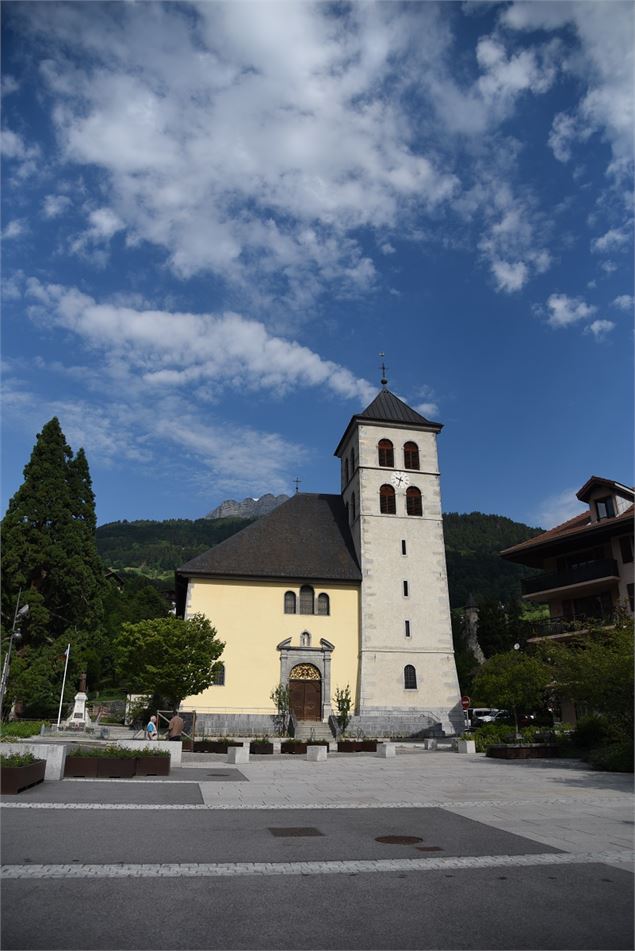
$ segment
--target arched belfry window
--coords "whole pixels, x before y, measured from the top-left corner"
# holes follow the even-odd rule
[[[348,459],[347,457],[344,461],[344,484],[347,485],[349,480],[349,464]]]
[[[406,505],[407,515],[412,516],[422,516],[422,499],[420,490],[416,487],[410,486],[406,492]]]
[[[420,470],[419,450],[417,444],[411,441],[404,443],[404,468],[412,470]]]
[[[380,488],[380,512],[383,514],[396,514],[396,500],[394,487],[388,484],[383,484]]]
[[[355,448],[353,447],[352,446],[350,459],[351,469],[351,477],[354,475],[356,462],[355,464]]]
[[[314,590],[312,586],[308,585],[303,585],[300,590],[300,614],[314,614]]]
[[[356,511],[356,497],[354,491],[351,495],[350,503],[351,525],[355,521],[357,516]]]
[[[378,444],[378,462],[379,466],[393,468],[394,466],[394,450],[392,442],[387,439],[381,439]]]
[[[318,594],[317,603],[317,615],[328,616],[330,613],[330,600],[328,594],[324,593]]]
[[[404,668],[404,689],[417,689],[417,680],[415,667],[412,665],[406,665]]]
[[[284,596],[284,614],[296,614],[296,597],[295,593],[291,591],[287,591]]]

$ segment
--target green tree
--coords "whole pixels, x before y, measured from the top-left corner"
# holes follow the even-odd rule
[[[336,687],[334,702],[337,712],[337,718],[341,733],[344,734],[350,721],[350,713],[352,705],[352,700],[350,687],[348,684],[343,688]]]
[[[290,692],[288,686],[279,684],[271,691],[270,698],[276,706],[277,712],[276,719],[276,730],[279,736],[286,736],[288,732],[290,708]]]
[[[69,641],[72,645],[68,676],[68,693],[75,692],[78,671],[87,667],[91,653],[93,676],[99,668],[98,659],[103,646],[103,570],[95,547],[95,507],[87,460],[81,448],[74,459],[57,418],[53,418],[42,428],[24,471],[24,481],[10,501],[2,526],[3,548],[2,579],[2,617],[5,630],[9,627],[20,590],[21,603],[29,603],[29,614],[21,626],[22,640],[7,696],[25,699],[28,713],[30,698],[52,696],[60,689],[55,664],[45,667],[48,647],[62,653]]]
[[[473,693],[479,700],[496,707],[511,710],[514,716],[516,731],[518,735],[518,710],[530,710],[542,702],[545,690],[551,679],[550,671],[538,658],[519,651],[514,650],[492,656],[479,669],[474,678],[473,685]]]
[[[217,637],[217,633],[207,618],[199,613],[186,620],[171,616],[124,624],[114,644],[116,666],[122,680],[129,692],[159,695],[168,708],[176,708],[185,697],[198,694],[211,685],[220,666],[218,660],[225,646]]]
[[[598,627],[568,645],[551,643],[539,645],[539,654],[549,671],[556,692],[606,718],[609,724],[632,739],[633,735],[634,645],[632,619],[624,614],[619,616],[614,628]]]

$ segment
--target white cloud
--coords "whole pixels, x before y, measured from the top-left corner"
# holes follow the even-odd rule
[[[631,311],[633,308],[635,301],[632,295],[625,294],[617,296],[612,302],[615,307],[626,312]]]
[[[562,69],[582,80],[586,90],[574,114],[564,118],[556,116],[550,144],[561,162],[570,157],[573,141],[586,138],[594,131],[600,131],[610,143],[613,155],[610,171],[622,171],[632,163],[633,149],[633,115],[634,99],[632,89],[634,56],[632,3],[618,0],[609,4],[582,0],[567,2],[524,2],[520,1],[505,8],[501,16],[501,24],[513,30],[532,31],[540,29],[551,31],[570,26],[575,30],[579,43],[577,50],[562,57]]]
[[[22,137],[5,126],[0,133],[0,149],[4,158],[15,162],[16,166],[12,172],[13,180],[18,183],[30,176],[37,170],[37,162],[40,155],[39,147],[27,145]]]
[[[622,248],[627,245],[630,239],[630,234],[626,227],[609,229],[606,233],[593,240],[591,244],[591,248],[593,252],[608,253],[613,252]]]
[[[27,297],[36,302],[31,309],[31,316],[75,332],[87,348],[105,354],[108,373],[128,377],[128,385],[151,386],[158,392],[184,386],[212,384],[219,388],[258,390],[270,390],[280,394],[297,387],[321,387],[335,395],[362,403],[371,401],[376,388],[340,365],[324,359],[306,347],[270,333],[262,323],[234,313],[212,314],[173,313],[156,310],[141,310],[115,303],[98,304],[94,299],[74,288],[42,283],[32,277],[27,283]]]
[[[1,234],[2,240],[9,240],[21,237],[28,232],[28,225],[24,219],[13,219],[6,225]]]
[[[522,262],[518,261],[512,263],[500,260],[494,259],[491,263],[492,270],[497,283],[497,289],[509,292],[519,291],[526,284],[528,277],[528,270],[526,265]]]
[[[585,328],[584,333],[593,335],[597,341],[605,339],[608,334],[615,328],[615,323],[611,321],[603,319],[599,319],[593,321],[590,325]]]
[[[564,294],[552,294],[547,301],[547,306],[549,313],[548,324],[555,328],[566,327],[591,317],[597,310],[595,306],[589,305],[580,298],[572,298]]]
[[[576,496],[579,486],[569,488],[557,494],[550,496],[543,501],[531,521],[547,529],[553,528],[581,513],[588,507],[580,503]]]
[[[42,208],[43,213],[45,218],[50,219],[56,218],[63,214],[71,205],[71,201],[69,197],[65,195],[56,195],[50,194],[45,197]]]
[[[0,80],[0,95],[3,97],[15,92],[19,89],[19,84],[15,77],[5,73]]]

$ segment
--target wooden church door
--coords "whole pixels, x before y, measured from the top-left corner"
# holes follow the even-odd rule
[[[290,707],[298,720],[321,720],[321,680],[319,672],[313,665],[304,664],[295,666],[290,673],[289,678]]]

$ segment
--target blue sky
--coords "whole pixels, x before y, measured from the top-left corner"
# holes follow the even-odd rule
[[[4,3],[2,106],[3,182],[3,509],[18,487],[37,432],[55,414],[74,450],[83,444],[91,466],[100,523],[122,518],[200,517],[224,499],[292,491],[297,475],[303,491],[339,491],[339,469],[332,453],[351,416],[369,403],[379,388],[379,352],[385,353],[390,389],[429,418],[445,423],[439,442],[444,510],[492,512],[546,528],[576,513],[574,492],[593,474],[632,483],[633,149],[633,5],[620,2],[523,3]]]

